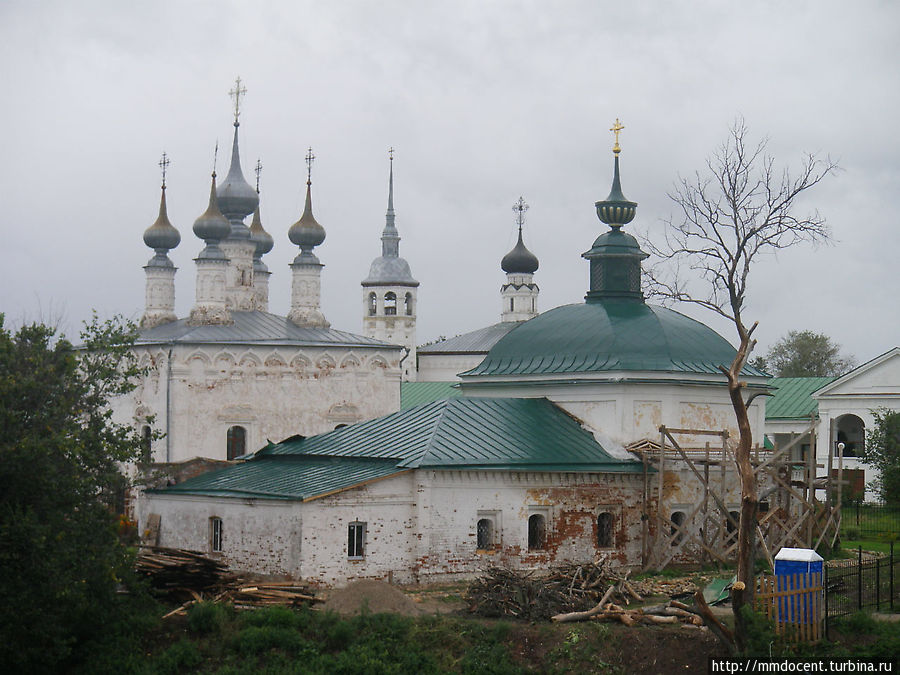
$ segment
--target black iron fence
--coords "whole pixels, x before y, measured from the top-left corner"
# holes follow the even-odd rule
[[[900,560],[894,556],[894,547],[892,542],[889,555],[878,557],[870,556],[864,557],[862,550],[858,550],[856,559],[833,561],[825,566],[825,598],[826,630],[828,620],[840,616],[852,614],[861,610],[876,611],[900,611]]]
[[[841,539],[848,540],[873,539],[877,540],[896,541],[900,538],[900,507],[858,502],[842,506]]]

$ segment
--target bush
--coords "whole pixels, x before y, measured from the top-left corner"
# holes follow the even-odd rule
[[[174,644],[164,651],[156,660],[156,672],[161,673],[177,673],[184,669],[194,669],[202,663],[203,658],[196,646],[186,638],[182,638],[180,641]]]
[[[187,621],[189,629],[193,632],[201,634],[218,633],[221,629],[227,618],[227,610],[222,606],[212,602],[201,602],[191,606],[188,610],[187,615]]]

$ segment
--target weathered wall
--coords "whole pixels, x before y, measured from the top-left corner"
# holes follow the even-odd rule
[[[418,353],[418,367],[417,380],[431,382],[457,382],[461,380],[457,374],[471,369],[480,364],[484,358],[485,354],[446,354],[437,352],[433,353]]]
[[[307,503],[148,494],[139,502],[139,527],[145,528],[149,513],[160,514],[160,545],[210,551],[210,517],[220,517],[223,522],[223,552],[219,555],[231,568],[258,573],[287,574],[317,585],[340,585],[357,578],[380,578],[402,583],[435,581],[470,576],[492,563],[536,569],[564,560],[591,560],[601,551],[609,552],[619,564],[639,565],[641,546],[640,514],[642,477],[613,474],[576,474],[482,471],[438,471],[422,470],[403,474]],[[534,512],[546,516],[546,549],[528,551],[528,519]],[[348,526],[354,522],[366,522],[365,556],[361,559],[348,559]],[[604,511],[614,516],[614,547],[597,549],[597,516]],[[476,529],[479,518],[491,518],[495,524],[494,547],[477,550]]]
[[[150,368],[150,373],[133,393],[114,402],[116,421],[141,425],[148,415],[155,416],[154,427],[168,436],[153,443],[153,460],[159,462],[176,462],[199,456],[226,459],[226,430],[236,424],[247,429],[247,452],[263,447],[268,440],[279,441],[295,434],[311,435],[330,431],[340,424],[347,424],[388,414],[400,409],[400,350],[305,347],[307,348],[208,344],[172,347],[170,365],[169,350],[156,347],[137,347],[141,364]]]

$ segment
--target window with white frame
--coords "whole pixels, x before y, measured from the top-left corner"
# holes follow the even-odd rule
[[[209,536],[210,550],[213,552],[222,552],[223,532],[223,523],[221,518],[217,517],[211,517],[209,520]]]
[[[357,559],[365,558],[366,531],[366,522],[355,521],[349,524],[348,529],[348,558]]]

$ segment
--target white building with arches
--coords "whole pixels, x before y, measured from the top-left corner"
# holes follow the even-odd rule
[[[219,186],[213,172],[207,210],[194,222],[193,231],[205,244],[196,259],[196,298],[188,317],[178,319],[174,313],[176,269],[167,255],[182,239],[167,215],[165,173],[158,219],[144,234],[144,241],[156,253],[146,266],[146,306],[135,351],[147,374],[130,395],[118,399],[113,410],[118,421],[136,424],[147,438],[146,463],[179,463],[196,457],[230,460],[266,445],[269,439],[280,440],[297,435],[313,435],[399,410],[401,370],[404,350],[396,343],[333,329],[320,308],[320,280],[322,264],[313,251],[325,238],[325,230],[313,216],[311,188],[312,152],[307,156],[308,174],[305,206],[301,218],[288,229],[289,240],[301,249],[290,266],[292,277],[291,309],[287,317],[268,313],[268,270],[261,257],[272,249],[274,241],[261,225],[258,193],[245,180],[241,171],[236,115],[230,171]],[[252,213],[250,227],[243,222]],[[163,435],[155,439],[151,428]]]

